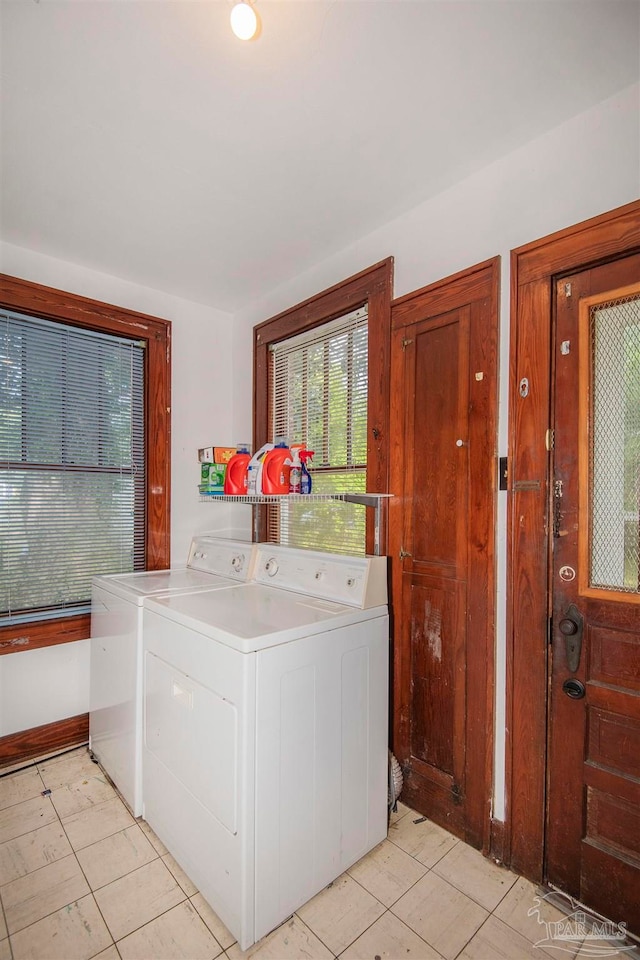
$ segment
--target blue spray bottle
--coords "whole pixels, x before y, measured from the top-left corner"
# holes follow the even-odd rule
[[[307,466],[307,460],[312,460],[315,451],[301,450],[299,455],[301,462],[301,487],[300,492],[303,494],[310,494],[312,489],[312,479]]]

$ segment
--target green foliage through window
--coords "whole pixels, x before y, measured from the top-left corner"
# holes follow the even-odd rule
[[[66,614],[89,604],[92,575],[144,568],[145,480],[144,431],[144,350],[139,342],[55,322],[7,312],[0,314],[0,529],[0,618],[39,617],[48,612]]]
[[[271,409],[272,437],[285,437],[289,443],[302,443],[315,452],[312,465],[313,493],[350,492],[366,492],[367,434],[368,354],[367,309],[361,309],[272,346],[272,386]],[[269,537],[291,545],[362,555],[365,549],[365,507],[333,502],[322,503],[311,501],[307,504],[284,504],[270,511]]]

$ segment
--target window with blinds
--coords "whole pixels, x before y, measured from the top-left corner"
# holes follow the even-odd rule
[[[302,442],[314,455],[310,470],[313,481],[312,494],[366,491],[367,443],[368,347],[368,309],[364,307],[311,330],[271,345],[271,382],[270,419],[272,439],[283,436],[291,443]],[[282,503],[269,509],[267,536],[270,541],[306,548],[352,554],[365,554],[365,508],[359,504],[310,501],[306,503]]]
[[[89,610],[92,575],[144,569],[145,562],[144,344],[134,340],[5,311],[0,318],[0,624],[67,615]]]

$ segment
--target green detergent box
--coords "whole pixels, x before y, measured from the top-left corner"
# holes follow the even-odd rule
[[[204,462],[200,464],[200,483],[199,487],[200,493],[209,494],[223,493],[226,468],[226,464],[219,464]]]

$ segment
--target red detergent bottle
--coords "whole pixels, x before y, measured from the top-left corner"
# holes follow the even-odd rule
[[[291,452],[285,439],[278,439],[273,448],[267,452],[264,458],[262,472],[262,493],[266,495],[277,495],[289,493],[290,464]]]
[[[235,455],[230,458],[226,469],[223,489],[225,495],[246,495],[248,479],[247,475],[248,467],[251,457],[247,446],[243,444],[239,444]]]

